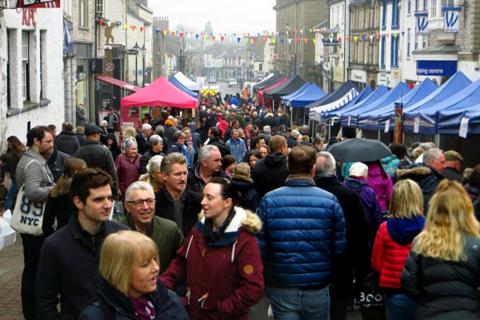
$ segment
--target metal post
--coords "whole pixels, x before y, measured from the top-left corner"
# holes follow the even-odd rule
[[[137,54],[135,56],[135,85],[139,86],[138,85],[138,51]]]

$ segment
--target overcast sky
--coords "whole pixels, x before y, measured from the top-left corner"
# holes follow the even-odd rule
[[[175,30],[178,24],[182,24],[186,31],[203,31],[207,21],[211,21],[214,33],[261,33],[264,31],[275,32],[275,11],[272,9],[275,4],[275,0],[149,0],[149,7],[153,9],[155,16],[168,16],[170,21],[170,29]]]

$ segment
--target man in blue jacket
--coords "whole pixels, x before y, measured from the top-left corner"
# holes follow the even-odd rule
[[[343,213],[337,198],[330,193],[316,187],[314,182],[316,154],[312,147],[302,145],[293,148],[288,157],[288,165],[289,175],[284,186],[266,194],[262,200],[257,212],[263,223],[263,228],[258,239],[267,272],[267,286],[275,319],[293,318],[298,319],[328,319],[330,302],[329,287],[332,276],[333,259],[346,249],[346,229]]]

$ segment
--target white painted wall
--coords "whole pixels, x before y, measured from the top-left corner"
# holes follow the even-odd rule
[[[10,41],[11,84],[12,106],[21,110],[23,106],[21,72],[21,38],[22,30],[32,31],[33,37],[31,44],[31,77],[30,81],[31,95],[31,102],[38,102],[40,98],[40,50],[44,50],[44,66],[42,70],[44,79],[44,97],[51,102],[46,106],[4,118],[8,111],[6,95],[7,88],[6,81],[0,81],[1,102],[0,107],[0,141],[5,141],[8,136],[16,134],[22,141],[26,141],[27,122],[31,120],[31,126],[54,124],[60,128],[65,116],[64,105],[63,53],[63,9],[37,9],[36,14],[36,27],[28,27],[22,26],[22,12],[12,9],[4,11],[4,21],[0,30],[0,76],[6,75],[7,39],[7,29],[13,29],[17,30],[15,38]],[[40,31],[45,31],[45,42],[40,46]]]

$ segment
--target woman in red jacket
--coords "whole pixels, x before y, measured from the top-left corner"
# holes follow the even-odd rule
[[[423,210],[423,199],[422,192],[417,183],[409,179],[399,181],[395,184],[392,195],[389,208],[389,214],[386,221],[381,224],[377,232],[372,253],[372,268],[376,271],[380,273],[379,285],[385,293],[385,311],[387,320],[406,320],[415,319],[415,313],[416,305],[413,299],[401,288],[400,279],[401,273],[406,262],[411,246],[412,240],[420,233],[423,228],[424,223]]]
[[[205,186],[203,194],[201,219],[191,231],[184,244],[177,252],[177,257],[159,279],[169,288],[173,289],[179,284],[187,282],[187,296],[183,299],[192,320],[239,319],[248,319],[248,308],[259,302],[264,292],[263,267],[255,234],[261,230],[261,221],[255,214],[233,205],[234,189],[230,181],[224,178],[212,178],[209,183]]]

